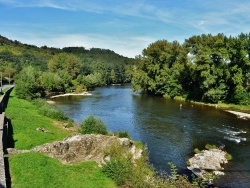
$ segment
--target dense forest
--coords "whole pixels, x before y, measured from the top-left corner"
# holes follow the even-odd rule
[[[169,42],[165,40],[160,40],[153,43],[143,50],[142,55],[136,58],[136,66],[134,72],[132,81],[134,90],[159,95],[164,95],[173,98],[178,96],[189,99],[214,103],[222,102],[246,105],[250,105],[250,34],[241,34],[236,37],[228,37],[222,34],[218,34],[214,36],[210,34],[206,35],[204,34],[199,36],[193,36],[185,40],[184,44],[179,44],[177,41]]]
[[[67,92],[74,91],[81,92],[90,88],[98,86],[119,83],[124,83],[131,82],[134,59],[121,56],[110,50],[96,48],[86,49],[83,47],[69,47],[61,49],[44,46],[40,48],[33,45],[22,44],[20,41],[13,41],[2,36],[0,36],[0,71],[3,76],[3,81],[7,82],[11,82],[15,81],[16,93],[20,98],[27,98],[31,99],[44,96],[51,93],[60,92]]]

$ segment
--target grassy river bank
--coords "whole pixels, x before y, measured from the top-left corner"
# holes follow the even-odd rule
[[[40,153],[22,153],[14,155],[10,155],[9,161],[10,165],[11,187],[75,187],[73,188],[82,187],[90,188],[99,187],[108,188],[117,187],[116,183],[113,179],[109,178],[95,162],[84,162],[73,165],[64,165],[57,160],[46,156]],[[13,128],[13,147],[24,150],[31,149],[36,146],[51,142],[57,140],[61,140],[70,135],[79,131],[79,127],[74,125],[69,127],[67,125],[69,120],[56,120],[56,118],[52,118],[46,117],[42,111],[42,108],[30,102],[16,98],[14,91],[11,94],[6,112],[6,116],[10,121]],[[176,174],[177,170],[173,167],[173,178],[164,179],[154,176],[154,170],[148,168],[142,161],[140,168],[147,172],[154,179],[150,179],[147,181],[152,181],[155,186],[153,187],[200,187],[196,184],[191,184],[183,177]],[[137,169],[133,169],[133,173],[128,171],[131,176],[128,178],[138,178],[138,180],[133,179],[133,181],[142,181],[143,173]],[[139,183],[137,184],[126,186],[129,187],[140,187]],[[45,130],[45,132],[37,131],[38,128]],[[124,168],[120,168],[121,172]],[[118,171],[115,172],[119,175]]]
[[[11,187],[23,188],[30,187],[63,187],[67,188],[72,187],[76,188],[85,187],[93,188],[104,187],[116,187],[114,181],[107,177],[94,162],[87,162],[74,165],[65,165],[54,159],[38,153],[21,153],[23,154],[11,155],[9,161],[11,180]],[[66,121],[59,121],[52,118],[49,118],[43,115],[37,106],[25,100],[19,99],[15,97],[14,90],[10,97],[6,113],[7,118],[9,119],[13,128],[13,141],[12,145],[17,149],[30,149],[36,146],[49,142],[62,139],[78,131],[78,127],[65,128]],[[37,128],[43,128],[49,132],[43,132],[37,131]]]

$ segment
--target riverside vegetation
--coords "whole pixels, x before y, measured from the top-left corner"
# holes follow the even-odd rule
[[[133,90],[173,98],[209,103],[218,104],[226,108],[231,107],[249,112],[250,104],[250,35],[242,33],[236,37],[230,36],[226,36],[222,33],[215,35],[205,34],[189,37],[182,45],[176,41],[170,42],[166,40],[160,40],[153,43],[143,50],[141,55],[135,58],[127,58],[119,55],[109,50],[94,48],[87,50],[83,47],[66,47],[62,49],[52,48],[45,46],[39,48],[35,46],[20,43],[19,41],[13,41],[1,36],[0,37],[0,70],[3,74],[4,82],[11,82],[15,81],[16,89],[16,93],[19,98],[30,99],[42,97],[50,95],[51,93],[82,92],[94,87],[111,84],[122,83],[132,83]]]
[[[158,176],[152,166],[148,165],[148,157],[145,149],[144,156],[132,163],[129,157],[123,156],[124,150],[118,146],[114,146],[108,151],[110,154],[110,160],[101,168],[94,162],[84,162],[72,165],[66,165],[61,163],[55,159],[48,157],[43,154],[34,152],[28,153],[11,154],[9,160],[10,165],[11,181],[13,187],[89,187],[138,187],[199,187],[195,183],[191,184],[185,176],[178,175],[175,165],[171,164],[172,174],[168,177],[162,177]],[[96,129],[91,131],[91,133],[99,133],[99,129],[104,134],[113,135],[113,133],[108,133],[101,120],[92,116],[83,121],[80,130],[74,126],[66,129],[64,125],[68,123],[67,118],[61,118],[61,111],[58,118],[45,117],[46,113],[40,113],[41,108],[26,100],[15,98],[15,89],[11,95],[6,113],[13,127],[13,143],[12,147],[23,150],[31,149],[39,145],[57,140],[61,140],[71,134],[87,130],[89,126],[95,125]],[[41,127],[49,131],[43,132],[36,131],[37,127]],[[145,148],[142,144],[137,143],[137,147]],[[127,133],[121,132],[120,136],[123,135],[127,136]],[[39,101],[39,106],[41,105],[41,101]],[[97,127],[101,125],[101,129]]]
[[[249,34],[241,34],[237,37],[227,37],[222,34],[210,35],[192,36],[181,45],[177,41],[169,42],[165,40],[157,41],[151,44],[135,59],[123,57],[109,50],[95,48],[88,50],[82,47],[73,47],[60,49],[44,47],[39,47],[23,44],[17,41],[12,41],[0,35],[0,70],[3,74],[4,82],[15,82],[15,94],[11,98],[6,113],[14,130],[12,146],[18,149],[29,149],[45,143],[63,139],[73,133],[78,131],[73,122],[69,120],[61,113],[46,105],[39,98],[48,96],[53,93],[82,92],[94,87],[110,84],[131,82],[134,90],[167,97],[214,103],[229,103],[241,105],[249,111],[250,99],[249,95],[250,89],[250,39]],[[171,164],[172,174],[170,178],[159,177],[147,162],[147,156],[143,157],[136,165],[129,162],[125,157],[115,155],[120,152],[114,152],[113,158],[101,170],[95,163],[81,164],[74,166],[55,165],[56,161],[39,154],[33,153],[19,154],[10,157],[10,167],[13,186],[18,187],[55,187],[59,185],[67,187],[81,187],[80,184],[107,187],[113,187],[117,185],[125,187],[167,187],[171,186],[180,187],[203,186],[203,182],[196,180],[191,185],[186,177],[177,174],[175,166]],[[82,166],[92,167],[86,171],[86,177],[91,175],[93,182],[88,182],[91,178],[85,178],[72,171],[73,167],[82,173]],[[30,166],[31,162],[24,162],[25,158],[36,161],[38,165]],[[60,173],[64,178],[60,180],[54,177]],[[40,179],[39,186],[35,184],[34,179]],[[55,174],[49,174],[50,168],[54,169]],[[65,176],[59,171],[68,172]],[[34,104],[22,99],[32,100]],[[124,132],[117,135],[128,135]],[[82,126],[81,130],[88,130]],[[25,182],[20,178],[24,176]],[[30,169],[33,173],[27,173]]]

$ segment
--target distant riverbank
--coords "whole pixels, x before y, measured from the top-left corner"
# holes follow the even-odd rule
[[[204,105],[213,107],[221,109],[230,113],[234,114],[238,116],[238,118],[246,119],[250,119],[250,106],[244,105],[229,104],[221,103],[216,104],[206,103],[202,102],[190,101],[191,103],[200,105]]]
[[[249,119],[250,121],[250,114],[248,113],[239,112],[230,110],[224,110],[230,113],[235,114],[238,118],[243,119],[247,119],[245,120]]]
[[[52,98],[60,97],[69,96],[88,96],[92,95],[92,94],[88,92],[85,92],[81,93],[69,93],[61,94],[49,97]]]

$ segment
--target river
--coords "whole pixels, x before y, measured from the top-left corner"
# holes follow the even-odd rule
[[[219,187],[233,187],[242,188],[250,186],[250,121],[238,119],[233,115],[218,108],[165,99],[161,97],[150,96],[133,93],[129,85],[123,86],[111,86],[98,88],[91,92],[92,96],[72,96],[55,98],[56,106],[66,112],[67,116],[71,118],[79,124],[89,115],[93,115],[103,120],[107,126],[109,131],[127,131],[134,140],[139,140],[148,146],[150,161],[158,171],[169,172],[168,162],[173,162],[177,167],[181,173],[187,173],[186,166],[186,162],[193,154],[194,148],[203,149],[206,144],[225,145],[225,150],[233,155],[233,160],[224,166],[226,175],[220,178],[216,183]]]

